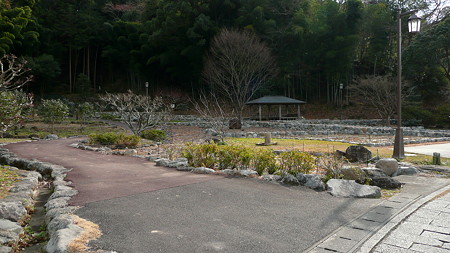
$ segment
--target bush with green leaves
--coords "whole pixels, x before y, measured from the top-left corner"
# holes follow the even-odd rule
[[[80,127],[83,128],[83,125],[84,121],[85,121],[94,115],[94,107],[91,103],[87,102],[83,102],[85,103],[79,104],[77,105],[75,111],[77,119],[80,120]]]
[[[140,137],[135,135],[126,135],[122,133],[121,133],[107,132],[109,133],[94,134],[90,135],[89,138],[89,143],[95,145],[115,145],[121,147],[135,147],[139,145],[141,141]]]
[[[254,160],[254,166],[259,175],[261,175],[265,172],[272,174],[276,172],[279,169],[276,158],[276,154],[271,150],[266,149],[262,149],[257,152],[256,151],[253,158]]]
[[[38,111],[39,115],[43,118],[44,122],[49,123],[51,124],[52,130],[53,132],[54,128],[54,124],[57,123],[62,122],[66,116],[68,116],[69,112],[69,108],[64,102],[59,99],[52,99],[48,100],[42,100],[42,102],[40,106]]]
[[[149,130],[143,130],[140,135],[142,138],[154,141],[160,142],[165,140],[166,138],[166,132],[162,130],[156,129],[151,129]]]
[[[330,179],[340,179],[344,177],[342,170],[343,167],[346,162],[346,158],[335,155],[325,155],[318,158],[318,168],[324,171],[325,177],[324,176],[324,181],[326,182]]]
[[[216,154],[220,147],[215,144],[187,144],[182,151],[182,156],[188,159],[189,166],[198,167],[203,167],[214,168],[217,162],[216,158]]]
[[[314,169],[316,168],[315,161],[315,157],[307,153],[295,150],[291,150],[293,151],[284,152],[279,155],[279,167],[282,172],[289,173],[295,175],[298,173],[308,174]]]

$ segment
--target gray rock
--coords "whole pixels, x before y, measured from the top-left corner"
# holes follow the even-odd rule
[[[254,170],[240,170],[238,171],[239,175],[247,177],[250,176],[255,176],[259,174]]]
[[[47,230],[51,236],[52,236],[59,230],[69,227],[73,222],[73,216],[68,214],[63,214],[55,217],[47,226]]]
[[[399,181],[388,176],[381,169],[375,168],[363,168],[362,170],[364,171],[366,175],[370,180],[370,185],[377,186],[384,189],[394,189],[401,188],[402,184]]]
[[[203,167],[197,167],[192,170],[193,173],[204,174],[211,174],[215,173],[215,170],[209,168]]]
[[[302,185],[303,185],[315,190],[319,191],[323,191],[327,188],[326,187],[322,180],[320,176],[315,174],[306,174],[298,173],[296,176],[301,186]]]
[[[183,161],[184,162],[173,161],[171,161],[167,163],[166,167],[173,168],[183,167],[187,167],[188,165],[188,163]]]
[[[13,201],[9,202],[0,202],[0,218],[7,219],[13,221],[17,221],[22,217],[27,214],[27,212],[21,201]]]
[[[415,166],[410,163],[404,162],[400,162],[399,165],[397,172],[393,174],[393,176],[406,175],[414,175],[418,173],[419,171]]]
[[[298,185],[300,184],[297,178],[293,175],[288,173],[284,173],[281,178],[280,183],[291,185]]]
[[[186,166],[180,166],[182,167],[177,167],[176,170],[181,171],[191,171],[195,168],[187,166]]]
[[[19,239],[19,233],[17,233],[10,231],[4,230],[0,230],[0,244],[4,244],[17,242]]]
[[[227,175],[235,175],[236,173],[236,171],[232,169],[225,169],[220,171],[222,172],[220,173]]]
[[[215,129],[209,128],[204,130],[205,133],[213,136],[217,136],[218,134],[218,133]]]
[[[382,171],[386,173],[386,175],[391,176],[395,173],[397,172],[398,167],[398,163],[396,159],[392,158],[385,158],[377,161],[375,167],[381,169]]]
[[[160,166],[167,167],[170,162],[171,162],[170,160],[165,158],[163,158],[155,160],[156,164],[156,166]]]
[[[63,253],[67,252],[68,248],[68,245],[75,239],[83,232],[83,229],[75,225],[71,224],[67,227],[56,231],[53,235],[48,242],[45,249],[46,249],[48,253]]]
[[[188,163],[188,159],[186,158],[177,158],[173,161],[178,162]]]
[[[55,189],[55,190],[51,196],[50,195],[49,200],[51,200],[63,197],[70,197],[75,196],[78,192],[78,191],[70,187],[66,187],[69,189],[63,188],[62,188],[59,186],[58,185]],[[60,189],[57,188],[59,187]]]
[[[350,162],[365,162],[371,159],[372,158],[372,154],[370,150],[369,150],[363,146],[359,145],[353,145],[355,146],[350,146],[346,149],[345,156]]]
[[[7,246],[1,245],[0,246],[0,253],[8,253],[12,252],[12,248]]]
[[[56,217],[66,214],[71,214],[75,212],[78,208],[79,207],[69,206],[68,207],[62,208],[57,208],[47,211],[45,217],[46,224],[48,224]]]
[[[0,219],[0,230],[4,230],[13,232],[19,234],[22,232],[22,227],[15,222],[9,221],[11,220],[4,219]]]
[[[133,156],[138,154],[138,153],[136,149],[128,149],[124,151],[124,155],[129,156]]]
[[[379,187],[374,186],[362,185],[350,180],[330,179],[327,183],[327,188],[331,195],[338,197],[345,197],[368,198],[377,198],[381,197],[381,192]]]
[[[281,180],[283,178],[279,175],[265,174],[262,176],[262,180],[263,179],[270,182],[277,182]]]
[[[71,199],[68,197],[60,197],[62,198],[58,198],[50,200],[45,204],[46,210],[49,211],[53,209],[60,208],[64,208],[68,206],[68,201]]]
[[[54,134],[52,134],[45,136],[44,139],[49,140],[54,140],[59,139],[58,135]]]

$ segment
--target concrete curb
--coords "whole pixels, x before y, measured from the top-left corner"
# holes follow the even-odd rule
[[[450,184],[416,201],[407,207],[394,217],[390,220],[380,229],[361,245],[358,250],[352,251],[355,252],[361,253],[370,252],[378,244],[393,230],[401,223],[409,217],[413,213],[426,204],[431,201],[436,197],[446,191],[450,190]]]

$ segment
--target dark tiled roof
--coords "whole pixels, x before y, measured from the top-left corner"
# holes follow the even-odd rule
[[[249,105],[266,104],[305,104],[306,102],[290,98],[283,96],[265,96],[248,102],[245,104]]]

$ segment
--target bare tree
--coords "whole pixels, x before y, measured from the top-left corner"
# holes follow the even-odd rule
[[[33,76],[28,73],[31,69],[26,68],[27,61],[23,59],[19,60],[18,61],[17,57],[11,54],[6,54],[8,55],[3,55],[0,59],[0,90],[16,90],[32,80]]]
[[[357,103],[367,105],[375,109],[380,117],[385,120],[389,127],[391,118],[396,114],[397,105],[396,90],[396,83],[395,79],[389,76],[371,76],[369,77],[359,78],[353,83],[349,87],[352,93],[351,100]],[[411,93],[411,89],[406,85],[404,85],[402,91],[402,100]]]
[[[144,130],[153,128],[161,124],[167,120],[170,114],[170,106],[164,103],[163,99],[160,97],[156,97],[152,98],[147,96],[139,95],[129,91],[126,93],[112,94],[108,93],[99,97],[101,100],[111,106],[114,111],[118,113],[122,120],[130,129],[135,135],[139,135]]]
[[[202,72],[203,79],[210,85],[212,85],[212,90],[221,94],[229,100],[240,123],[245,104],[249,101],[255,93],[269,80],[276,74],[276,65],[269,48],[252,33],[246,31],[242,31],[223,29],[219,34],[214,37],[211,44],[210,51],[205,60],[204,68]]]
[[[195,110],[203,117],[208,119],[212,129],[217,132],[217,136],[222,142],[224,141],[223,136],[225,129],[227,128],[229,116],[224,110],[222,105],[217,97],[213,92],[208,95],[207,96],[205,92],[201,92],[199,97],[190,100],[193,105]]]

